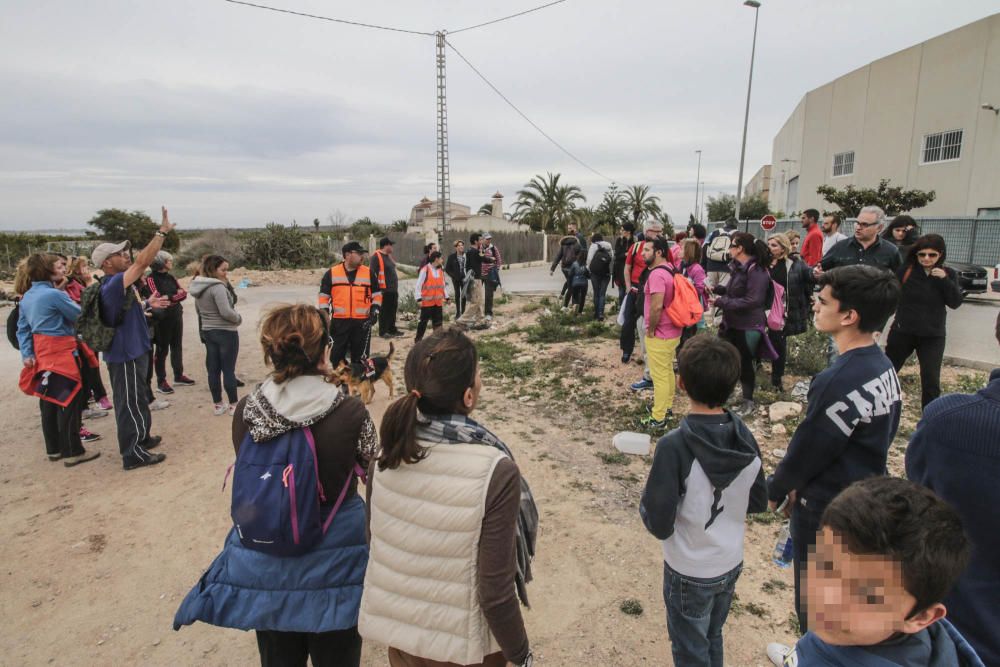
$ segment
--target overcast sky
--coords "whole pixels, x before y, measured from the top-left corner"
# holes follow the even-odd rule
[[[433,37],[379,31],[274,13],[217,0],[3,0],[0,9],[0,230],[79,228],[100,208],[141,209],[153,214],[165,203],[178,224],[191,227],[256,226],[270,221],[307,223],[340,210],[350,219],[368,215],[382,223],[405,217],[421,196],[435,197],[435,53]],[[738,0],[570,0],[523,17],[452,36],[452,43],[521,110],[585,163],[620,183],[649,183],[673,218],[684,220],[695,204],[696,149],[703,150],[702,175],[708,193],[735,192],[754,13]],[[841,0],[837,1],[762,0],[744,181],[770,159],[772,139],[805,92],[878,58],[991,14],[997,0]],[[516,191],[535,174],[558,171],[596,206],[609,183],[576,163],[541,137],[449,50],[448,89],[452,199],[476,209],[500,189],[508,211]],[[327,0],[259,0],[264,5],[421,31],[454,30],[541,4],[542,0],[368,0],[364,3]]]

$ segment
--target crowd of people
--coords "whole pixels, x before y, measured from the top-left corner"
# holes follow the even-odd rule
[[[862,209],[852,237],[839,239],[836,218],[806,210],[802,245],[781,233],[760,241],[730,222],[711,233],[694,224],[683,237],[668,239],[657,221],[623,225],[614,244],[595,233],[588,243],[571,227],[551,268],[564,271],[564,303],[581,309],[588,287],[594,287],[595,319],[603,319],[604,295],[612,283],[619,288],[622,362],[631,361],[638,336],[645,369],[632,390],[654,390],[647,427],[666,432],[657,442],[638,512],[645,527],[662,542],[666,622],[675,665],[723,665],[723,633],[743,564],[746,515],[769,510],[790,519],[795,609],[802,637],[794,647],[773,643],[760,649],[776,665],[1000,665],[996,528],[988,520],[1000,463],[1000,370],[979,394],[939,396],[946,312],[963,301],[941,237],[889,223],[880,208]],[[108,409],[96,355],[107,365],[123,467],[129,470],[162,462],[161,438],[152,434],[153,374],[159,394],[194,382],[183,373],[182,302],[194,297],[214,414],[233,417],[233,527],[222,551],[176,611],[175,628],[198,621],[255,632],[262,665],[359,665],[364,639],[387,645],[390,665],[412,667],[531,665],[534,658],[520,606],[527,606],[538,527],[536,501],[507,444],[472,416],[483,392],[478,353],[466,330],[489,326],[502,257],[488,233],[457,242],[448,259],[429,246],[413,292],[421,310],[416,339],[403,364],[406,393],[390,405],[377,429],[363,402],[336,382],[333,370],[342,360],[367,360],[374,324],[385,338],[394,338],[399,284],[389,238],[366,264],[361,244],[345,243],[342,260],[323,275],[317,305],[279,305],[262,316],[258,343],[269,377],[240,400],[235,369],[241,320],[224,256],[204,256],[188,293],[175,280],[162,239],[174,228],[164,208],[160,229],[134,258],[127,242],[98,244],[89,260],[103,275],[94,279],[86,261],[39,253],[26,259],[18,272],[17,341],[24,363],[20,387],[39,399],[46,455],[71,467],[97,457],[83,447],[81,419]],[[776,469],[768,476],[754,435],[742,419],[753,415],[757,365],[769,360],[773,387],[782,390],[788,340],[812,327],[830,338],[832,362],[810,382],[805,413]],[[888,477],[887,455],[899,427],[904,395],[896,373],[914,351],[920,364],[922,418],[906,450],[906,480]],[[692,297],[699,316],[679,325],[670,307]],[[672,413],[678,387],[690,400],[682,419]],[[443,308],[454,298],[457,326],[443,328]],[[877,344],[893,313],[885,353]]]

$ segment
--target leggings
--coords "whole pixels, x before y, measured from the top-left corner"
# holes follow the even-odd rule
[[[772,361],[772,366],[771,381],[773,386],[777,387],[781,385],[785,370],[787,358],[787,336],[781,331],[776,331],[768,330],[767,334],[779,357]]]
[[[921,405],[922,409],[941,394],[940,374],[945,348],[945,337],[918,336],[905,333],[894,327],[888,333],[885,352],[896,370],[898,372],[912,353],[916,352],[919,363],[921,387]]]
[[[237,331],[218,329],[209,329],[202,331],[206,348],[206,367],[208,375],[208,383],[213,402],[218,404],[222,402],[222,389],[224,386],[229,404],[234,406],[237,401],[237,381],[235,373],[235,367],[239,349],[239,337]]]
[[[166,381],[166,362],[169,355],[173,376],[175,380],[184,375],[183,369],[182,352],[183,322],[181,307],[179,305],[171,307],[164,319],[156,322],[154,326],[154,361],[155,373],[158,384]]]
[[[720,336],[734,345],[739,352],[741,361],[740,378],[743,399],[752,401],[755,387],[755,353],[751,350],[756,350],[761,334],[756,331],[747,331],[735,329],[726,329]]]

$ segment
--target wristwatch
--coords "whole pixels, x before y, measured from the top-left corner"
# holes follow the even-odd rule
[[[532,667],[533,663],[533,654],[530,650],[524,661],[516,667]]]
[[[165,237],[167,234],[164,232],[160,230],[155,231],[155,235],[161,237]]]

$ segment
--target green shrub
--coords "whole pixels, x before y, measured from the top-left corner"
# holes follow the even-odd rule
[[[484,378],[490,378],[502,377],[507,378],[525,378],[530,376],[534,368],[534,363],[530,361],[517,362],[512,360],[522,352],[517,346],[498,336],[487,336],[477,340],[476,346]]]
[[[270,222],[264,229],[245,232],[240,243],[248,266],[252,268],[272,269],[313,267],[328,264],[330,258],[325,238],[315,234],[308,234],[295,224],[285,226]]]
[[[231,268],[241,267],[247,263],[240,236],[230,231],[222,229],[208,230],[192,237],[182,237],[180,249],[175,257],[174,265],[175,269],[185,268],[193,262],[200,262],[201,258],[209,254],[217,254],[226,258],[229,262]]]
[[[827,352],[829,341],[829,336],[811,327],[805,333],[788,338],[787,368],[792,372],[810,377],[826,369],[828,365],[828,356]]]
[[[630,598],[623,601],[620,606],[620,610],[627,615],[637,616],[643,614],[643,608],[640,602],[635,599]]]

